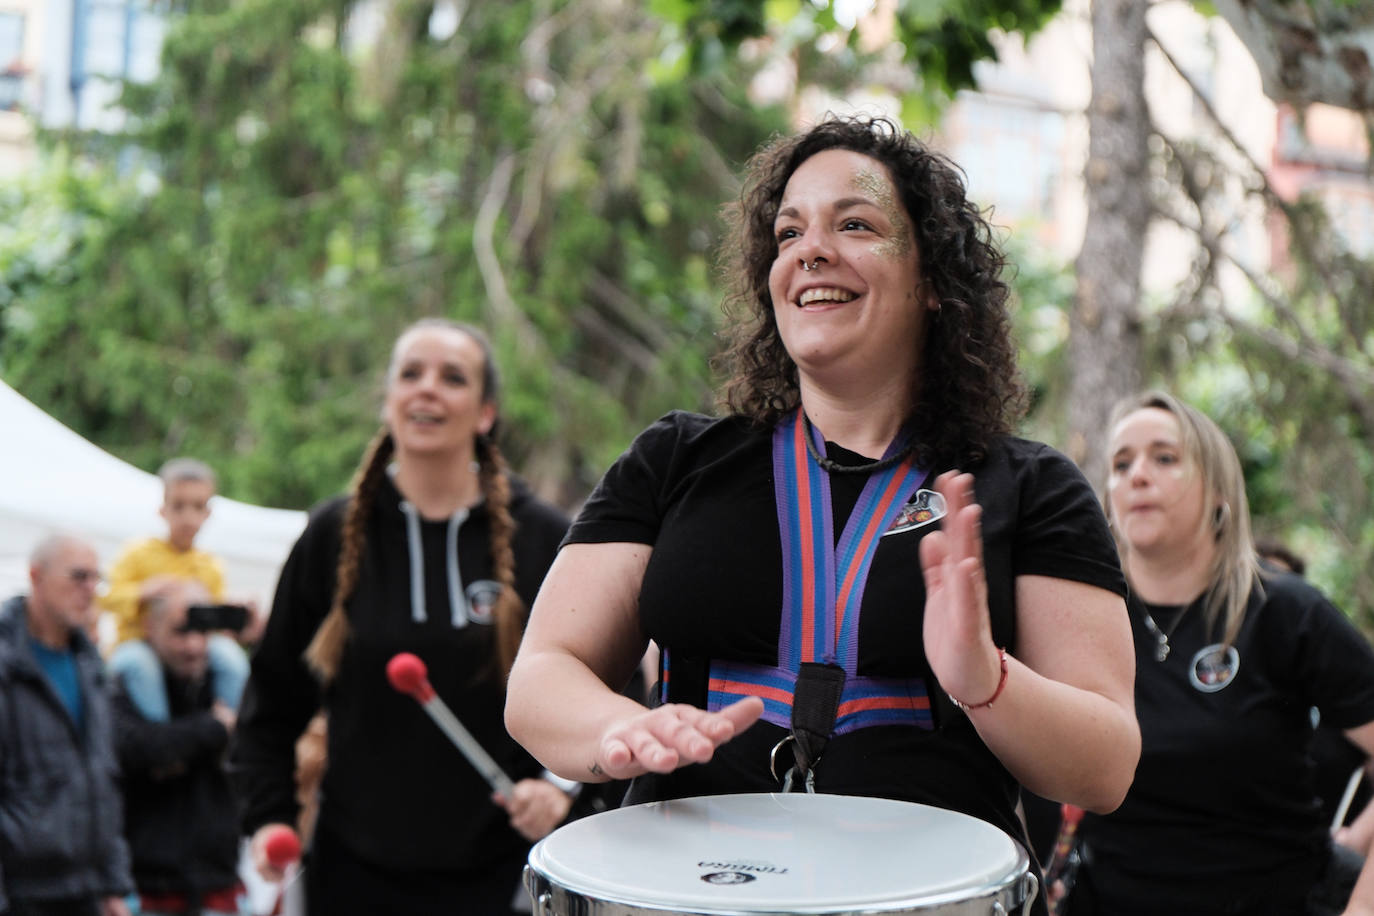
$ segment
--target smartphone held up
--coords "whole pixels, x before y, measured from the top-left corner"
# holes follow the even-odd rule
[[[250,617],[249,609],[243,605],[229,604],[192,604],[187,609],[186,621],[183,630],[204,632],[228,630],[236,633],[242,631],[248,624]]]

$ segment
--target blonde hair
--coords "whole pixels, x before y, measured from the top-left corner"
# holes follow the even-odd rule
[[[1204,495],[1217,501],[1213,512],[1203,516],[1203,522],[1214,531],[1216,549],[1209,573],[1204,612],[1209,634],[1221,623],[1224,645],[1231,646],[1240,632],[1251,592],[1262,587],[1251,527],[1244,477],[1235,449],[1220,427],[1202,412],[1163,391],[1151,390],[1123,399],[1114,406],[1108,426],[1109,431],[1131,413],[1150,408],[1163,410],[1174,416],[1178,424],[1183,452],[1200,472]],[[1114,537],[1123,560],[1129,553],[1129,545],[1113,524]],[[1108,520],[1112,521],[1110,499],[1104,499]]]
[[[395,448],[390,432],[384,427],[373,437],[350,486],[351,495],[344,517],[332,607],[303,655],[308,665],[325,685],[335,678],[351,630],[344,606],[355,590],[366,541],[367,523],[372,513],[376,493]],[[513,542],[517,526],[510,512],[510,483],[507,462],[494,440],[495,427],[490,433],[476,437],[475,447],[479,480],[490,522],[490,547],[494,577],[502,589],[493,612],[496,645],[495,664],[503,684],[510,672],[523,632],[527,611],[516,590]],[[397,338],[398,342],[414,330],[435,327],[458,331],[470,337],[484,352],[482,403],[496,403],[500,382],[493,360],[491,345],[484,334],[473,326],[441,319],[426,319],[411,325]],[[393,366],[388,365],[387,378],[391,379]]]

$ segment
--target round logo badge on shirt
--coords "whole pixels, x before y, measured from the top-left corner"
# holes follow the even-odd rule
[[[479,580],[468,585],[465,591],[465,595],[469,605],[469,617],[474,622],[488,625],[492,623],[495,608],[502,590],[501,584],[492,580]]]
[[[1234,680],[1239,668],[1239,654],[1235,648],[1218,643],[1206,646],[1198,651],[1193,657],[1189,667],[1189,681],[1199,691],[1210,693],[1222,690]]]

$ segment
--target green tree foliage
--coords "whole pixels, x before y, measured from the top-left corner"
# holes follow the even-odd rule
[[[1060,10],[1062,0],[898,0],[890,7],[890,21],[868,20],[862,28],[856,19],[863,5],[811,0],[652,0],[649,7],[681,30],[692,67],[712,67],[731,57],[739,46],[756,38],[792,63],[797,85],[822,87],[840,96],[875,85],[900,97],[902,118],[910,128],[932,125],[957,91],[975,86],[973,67],[978,61],[997,58],[991,34],[998,31],[1032,35]]]
[[[933,2],[918,0],[904,0],[898,4],[898,26],[905,48],[905,59],[913,64],[948,93],[974,86],[973,66],[978,60],[997,57],[989,36],[994,30],[1032,34],[1060,9],[1060,3],[1041,0],[940,0]]]
[[[547,494],[570,501],[582,493],[646,420],[671,407],[709,407],[716,304],[709,268],[720,203],[732,195],[737,164],[783,122],[781,113],[746,101],[747,68],[733,64],[687,71],[675,31],[631,4],[520,2],[473,4],[392,3],[371,35],[346,0],[197,0],[173,22],[157,82],[125,92],[132,128],[124,139],[64,138],[52,166],[2,198],[8,235],[0,251],[0,371],[8,382],[100,445],[147,469],[173,453],[192,453],[218,465],[231,496],[276,505],[303,506],[343,487],[375,422],[383,366],[396,331],[419,316],[439,314],[475,322],[491,330],[507,380],[504,405],[508,452]]]
[[[192,0],[177,7],[156,82],[125,89],[131,128],[121,137],[56,136],[50,166],[0,196],[0,374],[41,406],[114,453],[147,469],[174,453],[200,455],[220,468],[227,494],[270,505],[304,506],[343,487],[375,422],[387,349],[399,329],[421,315],[448,315],[489,328],[505,373],[506,446],[516,464],[549,496],[574,503],[642,425],[670,407],[709,408],[718,301],[711,272],[718,206],[734,193],[739,166],[763,139],[787,126],[783,110],[751,103],[746,90],[755,68],[781,56],[795,61],[799,80],[848,89],[868,79],[864,65],[892,54],[892,46],[867,48],[826,2],[656,0],[647,6],[592,0],[524,0],[498,3],[326,0]],[[972,60],[990,52],[987,29],[1036,27],[1059,5],[1035,0],[902,0],[893,39],[915,75],[907,99],[936,99],[969,82]],[[740,54],[742,41],[766,44],[767,54]]]

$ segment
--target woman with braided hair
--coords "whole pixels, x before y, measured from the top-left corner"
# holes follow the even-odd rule
[[[497,375],[486,338],[473,327],[432,319],[415,324],[399,336],[388,368],[382,427],[366,454],[349,493],[316,509],[283,569],[264,638],[254,658],[235,739],[234,766],[255,858],[266,877],[280,877],[265,860],[264,839],[270,827],[297,824],[298,805],[293,783],[294,742],[321,707],[328,716],[328,761],[305,875],[307,907],[311,914],[509,913],[530,844],[557,826],[569,812],[571,796],[507,735],[501,720],[505,685],[529,606],[568,525],[565,515],[535,499],[509,471],[492,435],[497,422]],[[403,650],[424,659],[436,691],[516,783],[510,799],[495,796],[414,701],[390,688],[385,673],[386,662]]]

